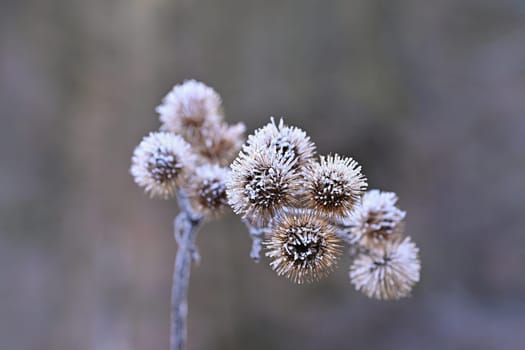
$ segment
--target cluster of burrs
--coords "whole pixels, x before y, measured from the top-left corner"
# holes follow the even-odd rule
[[[259,251],[263,248],[273,270],[297,283],[312,282],[324,276],[334,269],[346,243],[352,261],[349,274],[351,283],[368,296],[379,299],[398,299],[409,295],[413,287],[419,280],[420,265],[417,246],[404,234],[405,212],[396,207],[397,197],[394,193],[375,190],[366,191],[368,184],[359,164],[351,158],[338,155],[315,156],[315,145],[303,130],[274,120],[256,131],[243,142],[244,125],[229,126],[223,122],[220,96],[212,89],[197,81],[187,81],[172,90],[157,109],[162,123],[161,130],[146,137],[136,149],[132,161],[131,171],[137,183],[153,196],[168,198],[181,191],[190,199],[192,210],[204,217],[216,217],[228,205],[244,220],[253,239],[252,258],[259,259]]]
[[[161,105],[156,108],[161,123],[160,130],[147,135],[135,149],[132,159],[131,173],[139,186],[144,187],[146,192],[152,197],[168,199],[178,196],[182,196],[189,201],[193,214],[198,217],[207,218],[217,217],[228,208],[225,183],[230,171],[228,166],[239,151],[244,140],[245,125],[241,123],[230,125],[224,121],[221,97],[212,88],[194,80],[188,80],[172,89],[164,98]]]
[[[302,129],[285,125],[282,118],[278,125],[272,117],[272,121],[249,136],[237,158],[233,161],[227,187],[228,201],[235,213],[241,215],[255,235],[264,235],[263,245],[266,249],[266,256],[271,259],[270,265],[279,275],[283,275],[298,283],[309,282],[319,279],[332,270],[341,254],[343,242],[348,244],[352,260],[350,278],[355,287],[370,297],[381,299],[397,299],[409,295],[413,286],[419,279],[420,264],[418,257],[418,249],[409,238],[403,238],[405,212],[396,207],[396,194],[377,190],[366,191],[367,181],[356,161],[338,154],[315,157],[315,145]]]

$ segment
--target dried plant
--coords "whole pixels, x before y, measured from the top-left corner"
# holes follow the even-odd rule
[[[266,255],[272,259],[270,266],[280,275],[284,275],[297,283],[310,282],[317,280],[327,274],[334,267],[341,252],[341,239],[336,235],[334,227],[325,218],[314,211],[303,209],[290,209],[280,213],[273,222],[271,234],[265,244],[268,250]]]
[[[178,245],[174,269],[172,292],[171,350],[182,350],[186,348],[187,294],[191,263],[199,258],[195,242],[197,232],[203,222],[219,218],[230,207],[242,218],[252,239],[250,256],[257,262],[264,247],[272,269],[296,283],[307,283],[319,280],[335,267],[345,242],[352,260],[349,277],[355,288],[371,298],[391,300],[409,296],[413,287],[420,279],[419,250],[409,237],[404,236],[404,221],[406,214],[396,206],[397,198],[395,193],[376,190],[366,191],[367,181],[356,161],[338,154],[315,157],[316,146],[302,129],[273,120],[244,139],[245,126],[241,123],[230,125],[224,121],[221,98],[216,91],[200,82],[188,80],[172,89],[157,108],[161,125],[159,132],[153,132],[144,138],[134,151],[130,171],[136,183],[152,197],[167,199],[177,198],[181,210],[174,223],[174,235]]]
[[[336,154],[335,156],[320,156],[320,162],[311,162],[310,167],[305,180],[306,193],[309,207],[314,208],[323,215],[330,217],[341,218],[350,217],[365,190],[367,186],[366,178],[360,173],[361,167],[351,158],[343,158]]]

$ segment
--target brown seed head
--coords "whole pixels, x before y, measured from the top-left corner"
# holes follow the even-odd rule
[[[173,132],[183,136],[185,140],[193,146],[199,146],[202,142],[202,129],[217,127],[222,120],[222,102],[220,97],[217,92],[210,87],[200,82],[193,80],[186,80],[181,84],[174,87],[164,98],[161,104],[156,109],[162,124],[160,130]]]
[[[303,130],[293,126],[286,126],[281,118],[277,126],[273,117],[270,123],[254,132],[254,134],[249,136],[245,148],[255,147],[256,148],[270,148],[280,155],[286,160],[292,160],[294,163],[294,169],[304,167],[313,157],[315,153],[315,145],[306,134]],[[249,153],[249,150],[244,150]]]
[[[173,196],[178,186],[182,185],[185,179],[187,172],[192,169],[195,158],[190,149],[190,146],[179,136],[171,133],[161,132],[153,132],[144,138],[139,145],[135,148],[132,159],[132,165],[130,171],[138,185],[145,188],[145,190],[151,197],[155,197],[167,199]]]
[[[318,210],[328,216],[338,218],[348,216],[354,209],[366,187],[367,183],[365,176],[361,174],[361,167],[351,158],[343,158],[336,154],[335,156],[320,156],[320,163],[312,162],[305,176],[306,188],[306,196],[309,206]]]
[[[404,220],[406,213],[395,206],[398,198],[394,192],[382,192],[378,190],[370,190],[365,193],[360,204],[351,216],[347,218],[345,225],[350,227],[349,237],[351,242],[357,242],[368,249],[373,249],[382,244],[384,241],[399,238],[402,234],[404,230]]]
[[[227,182],[227,189],[228,201],[235,213],[243,216],[258,226],[270,218],[278,211],[284,207],[294,204],[296,195],[300,191],[297,173],[292,170],[294,164],[291,159],[285,159],[270,149],[250,148],[250,153],[241,152],[237,158],[232,162],[230,176]]]
[[[407,236],[404,240],[398,239],[387,241],[379,250],[373,251],[368,254],[362,253],[355,259],[350,269],[350,279],[355,288],[371,298],[387,300],[393,300],[409,296],[414,285],[419,281],[420,275],[420,262],[418,256],[419,249]]]
[[[216,218],[222,214],[228,206],[226,191],[226,181],[230,169],[221,167],[215,164],[206,164],[196,168],[191,180],[188,185],[188,196],[191,202],[194,211],[201,214],[205,217],[212,217]]]
[[[205,161],[214,163],[225,166],[229,165],[234,158],[238,155],[244,141],[245,124],[239,123],[233,125],[229,125],[225,123],[220,123],[219,125],[212,127],[202,129],[202,134],[203,142],[199,145],[198,150],[199,154],[203,157]]]
[[[333,227],[322,217],[311,211],[302,209],[292,209],[281,212],[275,220],[272,230],[272,235],[265,243],[267,250],[266,256],[272,259],[270,265],[279,275],[283,275],[297,283],[311,282],[325,276],[335,266],[340,253],[340,240],[336,235]]]

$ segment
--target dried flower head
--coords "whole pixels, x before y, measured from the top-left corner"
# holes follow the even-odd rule
[[[306,134],[303,130],[293,126],[286,126],[281,118],[277,126],[273,117],[270,123],[254,132],[254,134],[248,137],[247,147],[266,148],[272,148],[279,154],[286,159],[292,159],[295,163],[294,168],[300,168],[306,165],[313,158],[315,151],[315,145]]]
[[[144,137],[140,144],[135,148],[132,158],[132,165],[130,171],[135,181],[139,186],[144,187],[146,192],[152,197],[162,198],[166,199],[174,195],[177,188],[184,181],[185,175],[193,165],[194,157],[190,149],[190,145],[179,136],[173,133],[161,132],[152,132],[148,136]]]
[[[305,176],[306,188],[306,196],[309,206],[318,210],[328,216],[338,218],[350,215],[355,208],[367,186],[367,181],[364,175],[361,174],[361,168],[354,159],[336,155],[320,156],[320,163],[312,162]]]
[[[292,170],[294,163],[291,159],[285,159],[271,149],[264,149],[250,148],[251,153],[241,152],[231,165],[231,171],[227,186],[228,201],[234,212],[240,215],[254,223],[266,221],[282,208],[294,204],[296,194],[299,192],[298,174]]]
[[[201,214],[206,217],[217,217],[221,215],[228,206],[226,191],[226,182],[230,169],[221,167],[215,164],[206,164],[196,168],[191,181],[188,186],[187,195],[191,202],[194,211]]]
[[[373,251],[368,254],[361,253],[354,261],[350,269],[350,280],[357,290],[361,291],[369,297],[378,299],[389,300],[398,299],[409,295],[413,287],[420,280],[420,262],[418,256],[419,250],[408,236],[404,240],[399,239],[385,242],[381,247],[380,251]]]
[[[186,80],[182,84],[174,86],[172,90],[163,98],[162,104],[157,107],[156,110],[162,123],[161,130],[174,132],[183,136],[191,145],[199,145],[202,141],[201,130],[216,126],[222,121],[221,98],[215,90],[201,82],[193,80]]]
[[[396,194],[392,192],[384,192],[375,189],[367,192],[363,195],[362,201],[355,212],[350,216],[345,224],[350,227],[350,240],[353,242],[358,242],[369,249],[374,247],[386,240],[393,239],[402,234],[404,230],[404,220],[406,213],[395,206],[398,199]]]
[[[280,275],[284,275],[296,283],[312,282],[326,275],[335,266],[340,253],[340,240],[335,234],[334,228],[322,217],[311,211],[303,209],[293,209],[283,212],[277,217],[272,228],[272,235],[265,243],[268,250],[266,256],[272,259],[270,266]]]
[[[221,123],[215,127],[203,129],[202,131],[203,141],[201,145],[199,145],[198,150],[199,154],[208,162],[216,163],[222,166],[229,165],[234,158],[238,155],[244,141],[245,124],[239,123],[233,125],[229,125],[225,123]]]

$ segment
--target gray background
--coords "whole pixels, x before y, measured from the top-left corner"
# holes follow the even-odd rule
[[[398,302],[375,302],[354,291],[348,280],[348,258],[343,258],[337,270],[321,282],[300,287],[276,276],[265,261],[255,265],[249,258],[249,239],[245,229],[234,214],[203,229],[198,239],[203,263],[193,271],[190,295],[190,349],[523,349],[525,341],[525,184],[525,5],[524,1],[450,0],[252,1],[248,0],[202,1],[4,0],[0,2],[0,276],[0,346],[5,349],[123,349],[168,349],[170,283],[175,246],[171,233],[171,221],[177,210],[174,201],[149,200],[134,184],[128,172],[132,150],[143,136],[160,125],[153,110],[172,85],[187,78],[201,79],[216,88],[223,97],[229,122],[245,121],[249,131],[268,122],[270,115],[286,117],[286,121],[307,130],[321,153],[336,152],[355,157],[362,165],[371,187],[397,191],[402,209],[408,210],[407,231],[422,249],[422,280],[411,299]]]

